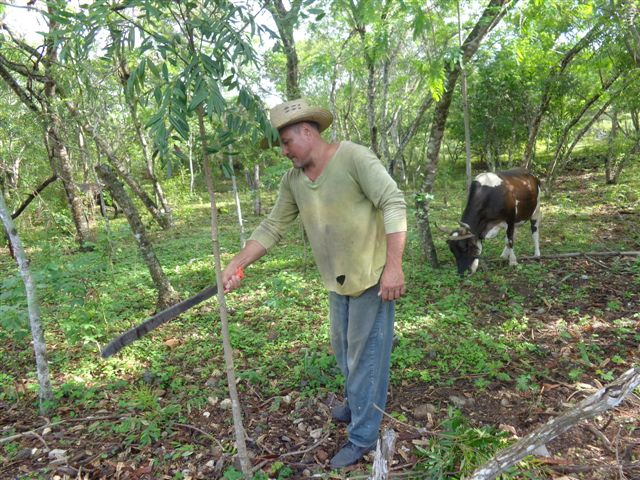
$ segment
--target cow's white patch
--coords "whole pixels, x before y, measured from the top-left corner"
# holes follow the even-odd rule
[[[501,255],[501,258],[508,259],[509,263],[510,266],[517,265],[517,260],[513,249],[507,246],[505,246],[503,251]]]
[[[532,235],[534,246],[534,255],[535,257],[539,257],[541,256],[539,242],[539,231],[535,231]]]
[[[503,183],[502,179],[494,173],[486,172],[487,173],[482,173],[475,177],[475,180],[483,186],[493,187],[497,187]]]
[[[490,239],[495,237],[499,233],[500,229],[506,228],[507,226],[506,222],[500,222],[500,223],[492,225],[489,226],[485,233],[484,238],[486,239]]]
[[[479,259],[475,258],[477,259],[474,259],[471,265],[470,270],[472,274],[475,273],[478,267],[479,263]]]
[[[519,217],[518,216],[518,207],[519,201],[520,200],[516,199],[515,204],[515,218]]]

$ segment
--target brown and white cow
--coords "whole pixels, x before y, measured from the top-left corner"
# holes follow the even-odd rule
[[[458,273],[462,275],[468,269],[472,274],[477,270],[482,249],[482,241],[496,236],[500,228],[506,228],[506,245],[501,256],[508,259],[510,265],[518,264],[513,249],[515,227],[529,220],[534,244],[534,256],[540,256],[539,240],[540,208],[540,181],[534,176],[522,168],[500,172],[479,174],[471,184],[467,204],[460,222],[460,228],[451,233],[447,242],[456,259]]]

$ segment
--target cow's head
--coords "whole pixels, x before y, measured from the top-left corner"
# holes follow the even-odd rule
[[[461,276],[468,270],[472,273],[476,272],[479,262],[479,257],[483,246],[477,236],[472,233],[467,225],[461,223],[459,228],[451,233],[447,241],[450,249],[455,256],[458,272]]]

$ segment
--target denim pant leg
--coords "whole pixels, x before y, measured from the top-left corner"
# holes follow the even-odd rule
[[[375,408],[374,404],[384,411],[389,380],[390,358],[393,338],[394,308],[395,302],[382,301],[378,295],[379,286],[375,285],[356,298],[330,292],[331,343],[339,366],[345,378],[345,389],[351,414],[351,422],[348,427],[349,440],[358,446],[367,447],[375,443],[382,418],[382,412]]]

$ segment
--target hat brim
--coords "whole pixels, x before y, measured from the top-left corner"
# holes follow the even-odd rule
[[[310,108],[290,118],[285,122],[280,125],[273,125],[274,128],[279,131],[289,126],[303,122],[313,122],[317,124],[319,128],[319,132],[322,132],[328,128],[333,122],[333,116],[330,111],[322,108]],[[280,145],[279,135],[275,140],[271,140],[266,137],[262,138],[260,145],[262,149],[266,149]]]

